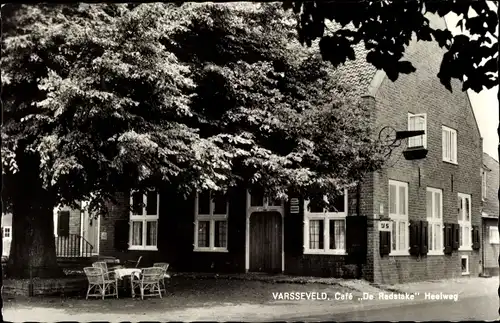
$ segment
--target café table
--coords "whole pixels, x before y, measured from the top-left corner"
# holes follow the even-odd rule
[[[130,285],[132,297],[136,296],[135,295],[134,287],[133,283],[134,279],[140,280],[142,269],[138,268],[118,268],[114,270],[116,276],[119,280],[123,280],[125,278],[129,278],[130,280]],[[165,273],[164,277],[168,279],[170,276],[169,274]]]
[[[139,268],[118,268],[114,270],[116,277],[121,280],[122,279],[125,277],[131,276],[133,275],[138,278],[140,277],[141,269]]]
[[[141,269],[137,268],[115,268],[114,271],[115,275],[118,280],[123,281],[123,287],[126,291],[128,289],[127,284],[127,279],[130,279],[130,286],[133,297],[134,292],[133,287],[133,279],[135,278],[139,279],[140,277]]]

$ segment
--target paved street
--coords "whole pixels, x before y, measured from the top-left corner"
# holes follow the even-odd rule
[[[354,311],[347,313],[333,315],[329,314],[310,316],[300,316],[286,319],[292,320],[309,321],[335,321],[339,322],[346,321],[468,321],[472,320],[481,321],[489,321],[498,319],[497,313],[499,301],[495,294],[490,296],[481,296],[461,299],[457,302],[447,302],[439,301],[428,303],[406,304],[389,308],[366,310],[368,311]]]
[[[275,321],[279,320],[294,321],[437,321],[446,321],[493,320],[497,318],[496,313],[499,300],[494,296],[480,296],[463,299],[456,302],[446,302],[420,303],[401,305],[395,304],[388,308],[365,310],[353,309],[349,312],[341,314],[328,314],[338,310],[329,303],[310,303],[304,302],[295,305],[287,304],[208,304],[204,307],[169,310],[150,309],[151,301],[145,301],[144,307],[138,306],[140,301],[136,302],[136,306],[121,303],[122,309],[115,312],[96,310],[90,311],[79,308],[57,305],[52,307],[4,308],[4,320],[18,322],[27,321],[43,321],[47,322],[64,321],[108,321],[112,322],[127,321],[200,321]]]
[[[59,321],[205,321],[372,321],[383,320],[391,321],[472,320],[493,320],[497,318],[498,299],[496,295],[498,277],[486,279],[476,278],[414,283],[397,285],[399,292],[419,295],[413,300],[379,300],[379,294],[396,295],[391,292],[371,287],[364,281],[346,280],[344,286],[312,283],[301,284],[219,279],[183,279],[179,277],[173,280],[170,286],[168,295],[162,299],[148,299],[143,301],[126,297],[118,299],[92,300],[53,297],[7,300],[3,308],[4,320],[17,322],[30,321],[54,322]],[[328,295],[328,299],[304,300],[274,300],[273,293],[316,293]],[[441,292],[456,296],[458,300],[424,300],[424,294]],[[364,294],[373,294],[374,300],[358,300]],[[343,300],[337,297],[350,294],[354,295],[353,300]]]

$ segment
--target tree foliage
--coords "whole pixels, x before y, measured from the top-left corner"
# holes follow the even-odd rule
[[[330,66],[322,61],[317,48],[304,48],[295,40],[295,17],[281,9],[281,5],[240,3],[224,4],[148,4],[17,5],[3,13],[2,68],[4,115],[2,154],[7,201],[12,188],[39,181],[51,204],[71,204],[76,201],[91,200],[91,209],[103,209],[105,200],[124,190],[170,185],[187,194],[194,190],[207,189],[221,191],[238,184],[262,187],[274,196],[285,197],[290,188],[313,196],[326,192],[333,194],[360,179],[362,174],[380,167],[382,161],[377,143],[371,138],[368,110],[350,95],[350,89],[339,85]]]
[[[447,0],[438,1],[429,0],[378,1],[360,0],[354,1],[333,0],[329,1],[286,1],[284,7],[291,10],[299,16],[298,32],[301,43],[311,45],[314,40],[320,39],[321,56],[335,66],[355,58],[354,45],[362,43],[368,51],[365,59],[379,69],[383,69],[391,80],[396,80],[401,72],[406,74],[416,71],[410,62],[404,61],[404,53],[412,38],[422,41],[433,41],[446,50],[438,76],[444,86],[451,91],[450,79],[454,78],[463,82],[463,90],[469,89],[479,92],[485,88],[489,89],[498,84],[497,62],[498,56],[498,16],[493,5],[484,0],[469,1]],[[468,35],[458,35],[453,37],[449,30],[436,28],[429,23],[428,12],[443,17],[450,13],[455,13],[460,17],[457,27],[468,31]],[[332,31],[328,28],[330,20],[338,23],[343,27]],[[331,31],[330,35],[325,31]]]

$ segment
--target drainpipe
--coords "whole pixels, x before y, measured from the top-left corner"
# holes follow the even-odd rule
[[[480,268],[480,276],[487,276],[485,272],[485,263],[484,244],[484,232],[486,231],[485,228],[484,222],[482,219],[482,215],[481,217],[481,229],[483,234],[482,235],[482,239],[480,240],[482,245],[481,246],[480,245],[482,258]]]
[[[361,181],[358,181],[356,189],[356,212],[357,216],[361,216],[360,202],[361,190]],[[356,264],[356,271],[357,269],[356,275],[358,279],[361,278],[362,272],[362,268],[361,259],[358,259],[357,263]],[[368,246],[365,247],[368,248]]]

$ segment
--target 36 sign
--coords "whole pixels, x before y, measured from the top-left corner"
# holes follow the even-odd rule
[[[387,231],[391,232],[392,230],[392,222],[390,221],[379,221],[378,227],[379,229],[379,231]]]

